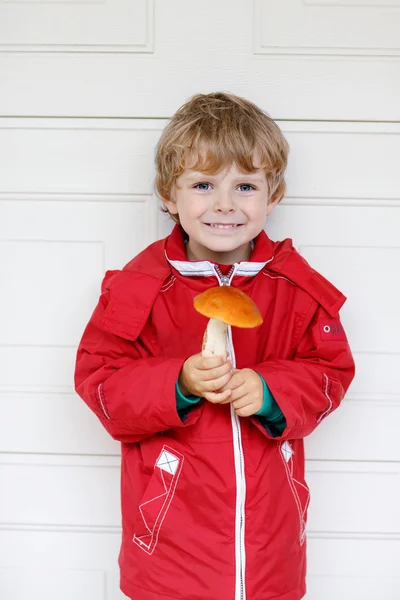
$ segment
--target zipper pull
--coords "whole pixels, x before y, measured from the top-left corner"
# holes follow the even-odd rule
[[[226,275],[223,274],[217,264],[216,266],[215,264],[214,268],[218,279],[221,286],[229,286],[232,276],[234,273],[235,269],[235,265],[232,266],[228,274]]]
[[[229,286],[229,276],[223,275],[221,277],[221,282],[222,286]]]

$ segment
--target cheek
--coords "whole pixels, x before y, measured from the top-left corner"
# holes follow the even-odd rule
[[[261,219],[265,219],[267,212],[267,207],[268,205],[266,201],[258,200],[257,201],[245,203],[242,207],[243,212],[253,221],[257,221]]]
[[[195,219],[201,216],[206,211],[207,207],[204,201],[200,198],[192,197],[194,198],[185,198],[184,202],[181,203],[180,209],[180,213],[184,218],[191,219]]]

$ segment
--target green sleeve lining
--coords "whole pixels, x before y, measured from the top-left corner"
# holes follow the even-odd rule
[[[281,435],[286,427],[286,420],[279,406],[275,400],[268,387],[264,379],[259,375],[262,381],[264,390],[263,397],[263,404],[261,409],[255,414],[258,416],[273,424]]]
[[[178,382],[176,382],[176,396],[177,410],[178,412],[186,410],[191,407],[197,404],[202,398],[195,396],[190,396],[186,397],[181,393]]]

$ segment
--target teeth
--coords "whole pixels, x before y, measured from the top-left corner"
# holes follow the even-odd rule
[[[229,225],[213,224],[209,224],[211,227],[223,229],[228,229],[237,227],[237,225]]]

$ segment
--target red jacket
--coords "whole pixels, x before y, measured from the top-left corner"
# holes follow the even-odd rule
[[[200,292],[218,283],[212,262],[187,262],[181,231],[178,225],[169,237],[150,246],[120,271],[107,271],[98,304],[85,331],[78,350],[75,380],[77,391],[113,438],[122,442],[122,502],[123,536],[120,558],[122,592],[135,600],[299,600],[305,594],[305,531],[309,492],[304,479],[303,439],[340,403],[354,375],[354,362],[337,313],[346,298],[302,259],[288,240],[275,244],[262,232],[256,241],[250,261],[237,264],[231,283],[248,293],[259,307],[265,322],[258,329],[232,329],[233,351],[237,368],[251,367],[263,377],[286,418],[287,426],[281,436],[259,417],[238,419],[228,405],[213,405],[203,400],[184,416],[177,414],[175,386],[185,358],[200,351],[207,320],[193,309],[193,298]]]

